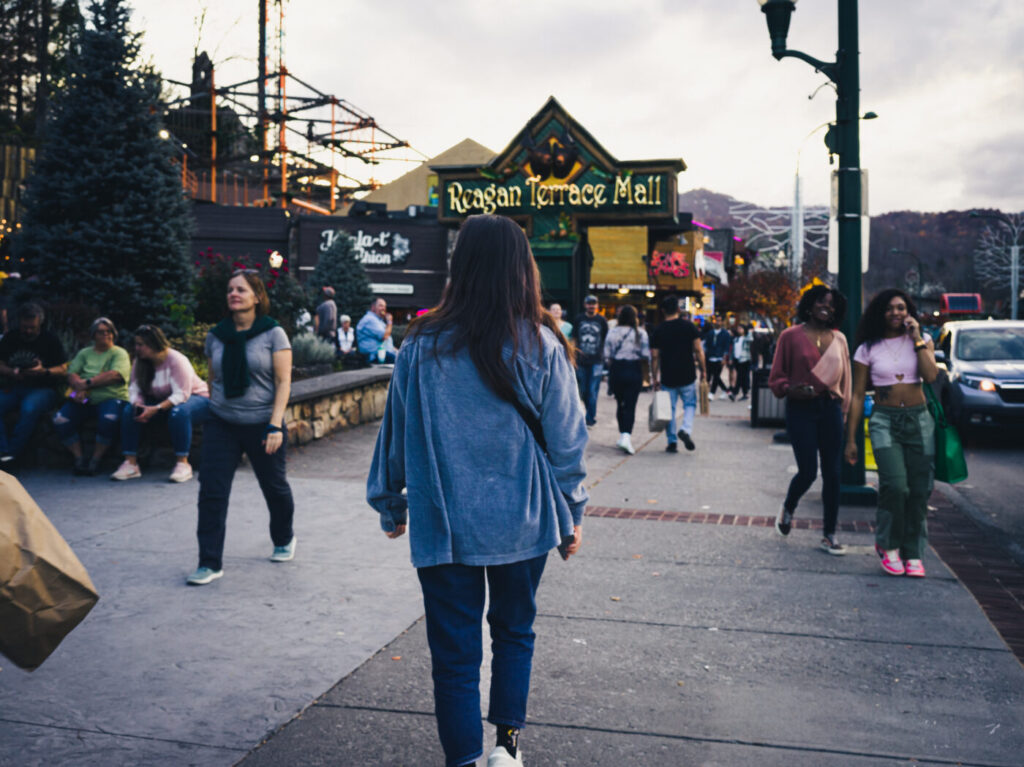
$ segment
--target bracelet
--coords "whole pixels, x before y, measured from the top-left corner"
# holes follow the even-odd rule
[[[278,433],[283,431],[281,427],[273,424],[268,423],[265,429],[266,434],[274,433]]]
[[[923,341],[919,343],[914,345],[915,352],[916,351],[926,350],[928,347],[926,342]]]

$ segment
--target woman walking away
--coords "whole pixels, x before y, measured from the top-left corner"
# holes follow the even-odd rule
[[[739,323],[735,329],[731,352],[731,357],[735,378],[729,396],[734,401],[741,390],[743,395],[739,397],[740,401],[747,399],[749,395],[750,383],[751,349],[752,340],[745,325]]]
[[[522,765],[517,735],[525,723],[534,643],[535,596],[549,550],[561,544],[565,558],[579,548],[585,503],[583,452],[588,439],[568,345],[550,314],[541,307],[538,272],[524,232],[513,220],[498,216],[470,216],[461,227],[450,263],[450,280],[437,307],[413,322],[399,352],[367,486],[367,501],[379,512],[381,527],[390,539],[403,535],[409,523],[411,556],[422,587],[433,673],[437,727],[448,767],[472,765],[483,753],[479,683],[482,658],[481,625],[486,595],[493,654],[488,721],[496,726],[497,741],[487,760],[488,767]]]
[[[236,271],[228,282],[227,304],[230,315],[207,334],[205,349],[211,372],[210,413],[204,427],[199,483],[198,520],[199,568],[187,578],[188,585],[203,585],[223,576],[222,559],[229,498],[233,478],[243,451],[248,457],[270,511],[270,533],[274,548],[270,558],[274,562],[290,561],[294,557],[296,541],[292,528],[294,506],[291,490],[286,477],[286,442],[282,418],[290,395],[291,348],[285,331],[267,315],[271,306],[263,283],[253,271]]]
[[[849,354],[846,337],[837,329],[845,316],[846,299],[837,289],[817,284],[801,296],[796,312],[800,323],[783,331],[779,338],[769,378],[769,385],[776,397],[786,398],[786,426],[799,471],[792,479],[775,523],[776,531],[783,536],[788,536],[798,502],[816,479],[820,454],[824,529],[820,548],[833,556],[845,554],[847,549],[836,539],[839,501],[839,480],[843,442],[843,416],[849,410],[851,383]]]
[[[869,421],[869,432],[879,476],[878,508],[876,514],[876,550],[881,558],[882,569],[889,574],[924,578],[925,572],[921,559],[927,535],[926,524],[927,500],[933,487],[935,442],[933,419],[927,408],[923,384],[931,384],[938,374],[932,339],[922,335],[915,305],[903,291],[889,288],[876,295],[865,310],[859,326],[853,369],[853,399],[847,428],[845,458],[851,464],[858,459],[856,436],[862,420],[865,392],[869,387],[874,389],[874,405]]]
[[[131,364],[127,350],[116,345],[117,331],[112,321],[105,317],[100,317],[91,324],[90,333],[93,344],[80,350],[68,366],[68,382],[70,390],[67,400],[54,418],[54,425],[59,437],[74,456],[74,475],[95,475],[104,455],[116,436],[123,406],[128,398],[128,378]],[[83,418],[94,414],[97,419],[95,447],[91,458],[87,462],[84,456],[79,431]]]
[[[617,326],[609,331],[604,348],[604,354],[609,372],[609,384],[613,391],[617,405],[616,415],[620,434],[616,447],[631,455],[636,453],[630,439],[634,424],[636,405],[643,383],[642,361],[646,360],[651,365],[651,354],[647,332],[638,326],[636,309],[630,305],[624,305],[618,309]]]

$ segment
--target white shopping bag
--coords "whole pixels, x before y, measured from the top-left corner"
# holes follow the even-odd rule
[[[671,404],[668,392],[660,390],[654,393],[649,409],[648,427],[650,432],[656,432],[664,430],[671,420]]]

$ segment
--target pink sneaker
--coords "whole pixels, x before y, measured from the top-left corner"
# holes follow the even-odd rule
[[[174,468],[169,478],[169,481],[180,483],[185,482],[191,479],[193,475],[193,471],[189,463],[180,461],[175,463]]]
[[[126,460],[118,467],[118,469],[110,475],[112,480],[123,481],[141,477],[141,472],[137,464],[133,464]]]
[[[905,567],[900,557],[898,548],[893,550],[887,550],[883,552],[881,560],[881,566],[884,571],[891,575],[903,575],[905,572]]]
[[[905,563],[905,574],[910,577],[925,577],[925,569],[921,560],[917,559],[908,559]]]

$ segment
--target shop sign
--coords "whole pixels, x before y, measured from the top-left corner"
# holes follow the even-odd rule
[[[322,231],[319,251],[322,255],[328,250],[339,235],[348,234],[354,238],[354,255],[364,266],[373,267],[389,266],[403,264],[407,261],[411,251],[410,240],[402,234],[392,231],[365,232],[362,228],[353,233],[341,229]]]
[[[371,283],[370,287],[373,293],[379,295],[385,294],[390,295],[413,295],[415,287],[411,284],[387,283]]]
[[[631,175],[619,174],[607,180],[582,183],[548,183],[537,176],[519,176],[507,182],[479,180],[445,180],[443,187],[444,215],[465,216],[480,213],[509,215],[544,212],[548,209],[561,212],[596,212],[657,211],[665,209],[665,191],[669,186],[666,173]]]
[[[688,243],[682,244],[675,242],[658,242],[650,256],[648,269],[650,278],[657,281],[662,287],[668,287],[684,291],[698,291],[702,288],[703,268],[702,251],[694,251],[694,246]]]
[[[682,160],[619,161],[598,144],[552,97],[517,135],[507,148],[486,165],[475,169],[464,166],[439,166],[434,168],[439,180],[440,220],[453,222],[473,214],[489,214],[548,219],[564,216],[592,219],[600,217],[641,218],[677,220],[676,176],[686,167]]]

